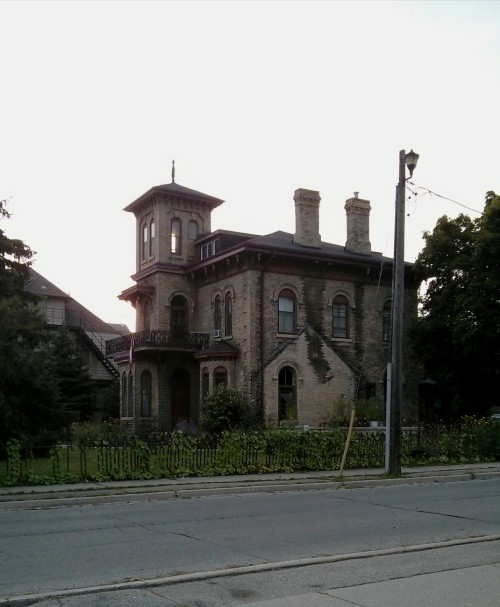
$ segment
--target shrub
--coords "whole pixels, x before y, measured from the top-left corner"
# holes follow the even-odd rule
[[[205,397],[202,404],[201,423],[202,428],[205,432],[218,434],[225,431],[230,431],[236,429],[245,429],[258,426],[259,425],[257,417],[250,407],[242,393],[236,389],[223,386],[220,386],[209,395]]]

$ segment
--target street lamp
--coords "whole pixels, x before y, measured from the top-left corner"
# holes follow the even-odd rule
[[[395,222],[394,253],[392,291],[392,311],[391,350],[390,361],[387,367],[386,425],[385,466],[386,474],[401,476],[401,409],[403,394],[403,374],[402,370],[403,350],[404,271],[404,240],[405,218],[405,191],[406,181],[411,178],[418,161],[419,155],[412,150],[407,154],[401,149],[399,156],[399,181],[396,187]],[[406,166],[410,174],[407,179],[406,175]]]

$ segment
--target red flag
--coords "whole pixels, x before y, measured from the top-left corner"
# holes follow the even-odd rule
[[[132,335],[130,343],[129,356],[128,373],[131,374],[132,372],[133,359],[134,343],[134,336]]]

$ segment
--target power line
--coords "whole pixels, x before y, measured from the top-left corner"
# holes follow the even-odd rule
[[[449,201],[460,206],[461,207],[477,213],[481,216],[485,215],[484,211],[480,211],[457,201],[446,196],[437,193],[424,186],[416,186],[416,189],[420,189],[425,190],[428,194],[437,196],[438,197]],[[408,188],[415,197],[419,193]],[[490,217],[495,221],[499,222],[500,220],[494,217]]]

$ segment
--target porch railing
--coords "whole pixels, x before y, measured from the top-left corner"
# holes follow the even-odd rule
[[[192,332],[182,335],[176,335],[168,331],[160,330],[144,330],[106,341],[106,355],[109,356],[120,352],[129,351],[132,338],[134,338],[134,350],[141,348],[161,348],[184,349],[195,351],[207,348],[209,344],[209,333]]]

